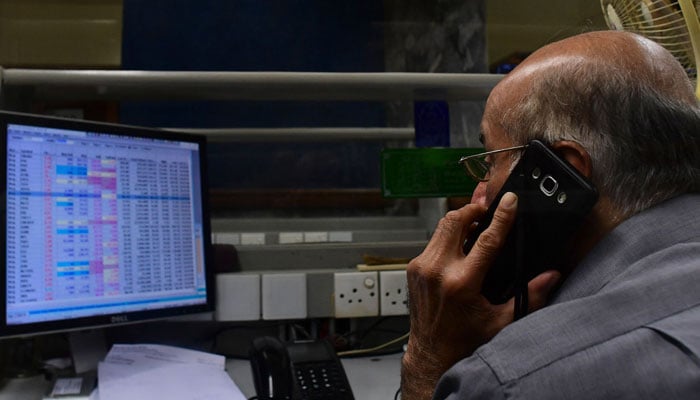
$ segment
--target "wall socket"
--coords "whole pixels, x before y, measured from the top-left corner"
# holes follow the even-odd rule
[[[380,315],[384,316],[403,315],[408,315],[408,301],[407,278],[405,270],[398,270],[394,271],[379,271],[380,289]]]
[[[334,309],[336,318],[348,318],[378,316],[379,312],[379,285],[377,271],[362,272],[338,272],[334,273]]]

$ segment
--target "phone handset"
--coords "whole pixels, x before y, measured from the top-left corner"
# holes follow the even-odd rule
[[[302,399],[295,385],[293,377],[291,373],[291,364],[288,352],[283,343],[273,337],[266,336],[254,339],[250,349],[250,361],[252,370],[255,389],[259,400],[275,400],[279,399],[290,400]]]

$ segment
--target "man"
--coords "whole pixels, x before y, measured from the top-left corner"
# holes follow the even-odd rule
[[[530,315],[513,322],[513,300],[503,305],[492,305],[480,294],[482,281],[511,227],[517,207],[517,197],[509,193],[502,198],[494,220],[467,255],[462,252],[462,244],[474,222],[482,216],[521,154],[517,150],[490,154],[488,176],[476,187],[471,204],[447,214],[439,223],[426,250],[409,264],[408,275],[411,332],[402,367],[402,399],[551,399],[700,398],[700,142],[700,109],[685,71],[670,53],[651,41],[630,33],[606,31],[585,33],[547,46],[532,54],[494,88],[487,102],[482,122],[482,139],[487,151],[527,144],[532,139],[541,139],[595,184],[600,197],[567,253],[571,272],[546,271],[528,283]]]

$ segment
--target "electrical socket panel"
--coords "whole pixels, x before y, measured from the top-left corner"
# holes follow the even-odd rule
[[[291,272],[287,273],[279,272],[262,273],[261,283],[262,313],[262,320],[269,320],[292,319],[303,319],[307,318],[307,298],[306,273],[302,272]]]
[[[408,315],[408,301],[407,278],[405,270],[398,270],[394,271],[379,271],[380,295],[380,315],[385,316],[404,315]]]
[[[358,271],[356,272],[338,272],[334,273],[334,302],[335,318],[341,318],[370,317],[379,315],[379,288],[378,275],[376,271]]]
[[[216,297],[215,316],[217,321],[250,321],[259,320],[261,316],[261,279],[259,274],[247,273],[221,273],[216,275]]]

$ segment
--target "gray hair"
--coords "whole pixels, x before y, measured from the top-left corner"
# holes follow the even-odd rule
[[[624,216],[629,216],[679,194],[700,191],[700,110],[693,94],[693,87],[683,73],[679,82],[677,73],[669,77],[646,79],[638,72],[611,63],[583,58],[571,60],[534,77],[528,91],[518,104],[503,113],[501,124],[514,143],[525,143],[536,138],[552,143],[559,140],[573,140],[585,147],[592,158],[593,171],[591,179],[601,193],[609,197],[616,210]]]

